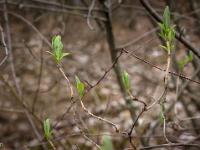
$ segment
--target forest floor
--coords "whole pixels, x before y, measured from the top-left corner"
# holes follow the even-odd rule
[[[61,34],[65,51],[71,54],[63,60],[62,65],[75,91],[75,76],[76,75],[83,81],[95,84],[112,65],[110,54],[106,38],[106,32],[102,29],[103,27],[91,19],[91,23],[94,29],[92,31],[88,26],[87,19],[82,17],[69,14],[63,14],[38,11],[31,9],[20,9],[9,6],[9,10],[25,18],[26,22],[22,19],[11,14],[9,16],[11,37],[12,41],[13,62],[16,73],[16,78],[22,92],[23,102],[27,104],[28,109],[33,110],[36,115],[42,120],[49,118],[55,124],[63,114],[70,106],[69,87],[57,68],[53,59],[46,51],[52,50],[46,41],[50,42],[53,35]],[[132,53],[164,69],[166,64],[167,55],[159,46],[161,43],[156,32],[158,28],[154,25],[142,6],[137,1],[134,7],[120,7],[112,12],[112,19],[113,31],[117,48],[123,47],[128,43],[133,42],[125,46],[129,54],[124,53],[118,61],[122,70],[126,70],[130,75],[132,94],[150,105],[156,99],[158,99],[164,88],[163,79],[165,73],[135,58]],[[110,134],[114,144],[114,149],[124,149],[130,147],[129,141],[121,135],[117,134],[113,128],[103,122],[99,121],[85,113],[78,104],[74,107],[78,110],[74,113],[71,109],[58,124],[54,133],[55,143],[61,149],[65,146],[70,149],[78,149],[73,145],[77,145],[82,149],[97,149],[93,143],[82,135],[77,124],[84,130],[86,135],[100,145],[103,134]],[[15,97],[9,88],[0,81],[0,142],[3,143],[5,149],[24,149],[28,146],[32,149],[37,149],[39,142],[38,137],[33,130],[33,127],[24,112],[24,108],[16,102]],[[128,131],[132,123],[131,117],[124,100],[116,79],[115,71],[111,70],[98,86],[91,90],[84,101],[87,108],[93,113],[109,120],[113,122],[119,126],[121,131]],[[137,130],[133,132],[134,141],[137,146],[141,146],[140,139],[148,137],[151,144],[165,143],[161,122],[154,132],[150,133],[149,129],[159,120],[160,110],[160,106],[156,105],[155,107],[143,115],[138,121]],[[195,132],[190,130],[191,124],[190,120],[185,120],[180,123],[177,118],[187,118],[182,105],[179,101],[176,106],[179,115],[174,118],[179,123],[175,124],[172,120],[168,120],[167,129],[167,134],[170,140],[176,142],[188,142],[195,137]],[[8,61],[0,67],[1,73],[5,80],[15,89],[10,63]],[[187,27],[195,24],[191,17],[191,21],[185,20],[181,23],[189,34],[187,38],[192,42],[200,46],[198,42],[199,38],[195,35],[195,30]],[[166,105],[168,106],[173,103],[176,98],[176,85],[174,81],[176,78],[170,76],[169,90]],[[185,55],[183,46],[179,44],[179,49],[175,52],[178,59]],[[190,63],[184,70],[184,75],[191,77],[193,70]],[[188,103],[187,104],[194,117],[200,114],[192,104]],[[134,103],[137,115],[140,111],[142,104]],[[156,7],[162,10],[164,3],[159,3]],[[168,114],[170,119],[174,117],[174,110]],[[38,133],[43,137],[43,131],[41,126]],[[191,83],[194,88],[199,87],[195,83]],[[2,25],[4,24],[3,17],[0,20]],[[76,91],[75,94],[75,102],[77,98]],[[36,103],[34,108],[33,106],[34,100]],[[34,121],[38,123],[31,115],[31,117]],[[35,28],[39,31],[35,33]],[[4,55],[0,53],[0,58]],[[28,21],[33,25],[27,24]]]

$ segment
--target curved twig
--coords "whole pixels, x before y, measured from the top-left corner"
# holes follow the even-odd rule
[[[4,48],[5,52],[5,56],[4,57],[1,61],[0,64],[0,66],[5,62],[8,57],[8,49],[6,44],[5,41],[3,29],[0,24],[1,39],[2,40],[1,43]]]
[[[96,0],[93,0],[91,3],[91,4],[89,8],[87,19],[87,23],[90,29],[93,30],[94,29],[90,21],[90,18],[92,14],[92,11],[95,5]]]
[[[182,36],[181,37],[181,33],[177,32],[176,33],[176,39],[180,41],[180,42],[184,44],[184,46],[185,46],[190,50],[199,58],[200,58],[200,50],[196,48],[187,40]],[[144,7],[157,22],[162,22],[162,19],[157,13],[151,6],[148,2],[147,0],[140,0],[141,3]]]

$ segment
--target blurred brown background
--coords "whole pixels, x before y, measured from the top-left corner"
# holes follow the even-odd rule
[[[93,150],[98,149],[98,145],[102,145],[103,135],[110,135],[114,150],[119,150],[131,148],[130,140],[122,133],[118,133],[109,125],[90,116],[82,110],[77,100],[76,91],[72,110],[72,102],[69,96],[69,88],[65,80],[58,70],[52,57],[45,51],[51,51],[51,39],[54,35],[61,34],[64,47],[64,51],[72,53],[61,62],[65,73],[69,78],[75,92],[75,75],[79,76],[88,88],[87,82],[94,85],[112,65],[113,49],[117,56],[122,47],[127,49],[128,53],[123,53],[118,61],[121,71],[126,70],[130,75],[132,94],[149,105],[159,97],[164,88],[163,83],[164,72],[158,70],[134,57],[136,55],[165,70],[167,55],[160,47],[162,43],[157,33],[159,28],[153,18],[141,4],[139,0],[109,0],[105,1],[93,0],[0,0],[0,25],[3,30],[1,40],[5,39],[6,46],[8,50],[8,57],[0,67],[0,141],[3,145],[2,149],[14,150],[31,149],[31,150],[48,149],[48,143],[44,140],[42,124],[44,119],[49,118],[53,125],[57,124],[53,132],[52,140],[58,150],[67,149]],[[177,76],[170,76],[169,85],[166,102],[167,116],[166,134],[169,140],[175,143],[199,144],[199,124],[200,114],[199,91],[200,85],[180,78],[180,94],[176,103],[177,113],[175,115],[173,105],[177,95],[176,88]],[[86,107],[93,113],[117,124],[122,132],[128,132],[133,121],[142,109],[142,104],[133,101],[128,102],[124,99],[123,92],[116,77],[116,72],[112,69],[98,85],[90,91],[84,101]],[[161,16],[166,5],[169,5],[172,12],[172,23],[176,25],[176,30],[199,50],[200,30],[200,1],[194,0],[160,1],[148,1],[154,10]],[[139,148],[166,143],[163,133],[162,125],[159,121],[160,106],[156,105],[140,117],[132,135],[134,144]],[[187,54],[188,48],[176,40],[172,63],[170,70],[178,73],[177,62]],[[188,77],[198,81],[200,77],[199,68],[199,58],[195,56],[194,60],[185,67],[183,74]],[[1,41],[0,52],[0,61],[5,58],[5,48]],[[189,147],[170,147],[174,149],[186,149]],[[109,41],[113,33],[114,43]],[[113,30],[107,27],[109,22]],[[198,149],[196,146],[189,149]]]

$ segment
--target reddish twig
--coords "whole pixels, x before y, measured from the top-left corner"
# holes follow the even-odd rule
[[[115,59],[111,66],[107,69],[102,77],[93,85],[88,84],[91,86],[89,90],[97,86],[106,76],[114,67],[118,61],[119,59],[125,51],[122,49],[120,52],[120,53]]]
[[[128,134],[129,141],[131,145],[135,150],[136,148],[133,142],[132,141],[132,134],[133,130],[139,119],[146,110],[147,112],[147,107],[146,109],[147,105],[144,101],[142,101],[135,97],[129,92],[129,96],[130,95],[132,100],[140,103],[143,104],[143,107],[141,111],[137,117],[136,118],[131,127],[130,132],[129,130]]]
[[[141,58],[132,52],[130,52],[124,49],[127,53],[132,53],[130,55],[135,58],[151,66],[152,67],[157,69],[163,72],[167,71],[165,70],[167,69],[163,69],[155,65],[148,61],[143,59],[144,58]],[[169,74],[179,77],[183,79],[188,80],[192,82],[196,83],[200,85],[200,82],[192,79],[181,74],[179,74],[175,72],[169,71]]]

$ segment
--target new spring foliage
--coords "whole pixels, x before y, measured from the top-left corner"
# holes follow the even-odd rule
[[[180,71],[182,72],[185,66],[186,65],[193,60],[193,54],[190,50],[189,53],[185,58],[184,58],[179,61],[178,64]]]
[[[113,150],[113,146],[112,141],[110,137],[111,136],[105,135],[103,137],[103,142],[101,148],[103,150]]]
[[[76,87],[80,98],[82,98],[84,94],[84,91],[85,87],[83,83],[82,83],[78,77],[79,76],[75,76],[76,83]]]
[[[51,44],[53,52],[49,52],[48,50],[48,54],[49,53],[53,56],[57,64],[59,64],[65,56],[69,55],[71,53],[64,53],[63,50],[63,44],[61,40],[61,36],[59,35],[57,35],[53,37],[52,40],[52,46]]]
[[[160,27],[160,34],[159,34],[162,39],[163,37],[164,42],[165,40],[165,45],[161,45],[161,47],[169,53],[171,52],[171,49],[172,51],[174,47],[175,33],[175,26],[171,26],[170,21],[170,14],[169,7],[167,6],[164,11],[163,15],[163,19],[162,23],[158,23],[158,24]]]
[[[45,121],[44,119],[43,125],[44,131],[44,135],[47,140],[49,140],[52,134],[52,131],[50,123],[50,119],[48,117]]]
[[[129,75],[125,70],[122,74],[122,81],[124,86],[127,91],[131,90],[130,89],[130,84]]]

